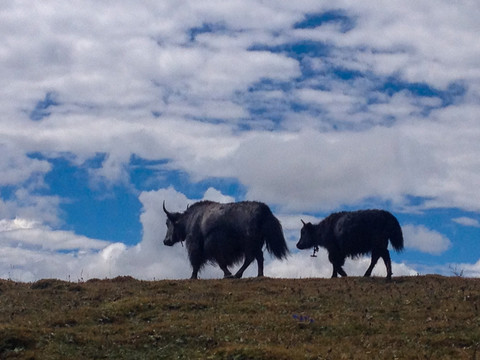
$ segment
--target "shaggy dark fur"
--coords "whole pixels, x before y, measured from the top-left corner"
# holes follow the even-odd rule
[[[329,259],[333,266],[333,272],[332,277],[343,276],[347,275],[342,267],[347,256],[355,257],[372,253],[371,263],[364,276],[370,276],[373,269],[379,258],[383,258],[387,271],[387,279],[390,279],[392,274],[390,254],[387,248],[389,240],[395,250],[400,252],[403,248],[403,237],[401,228],[396,218],[389,212],[382,210],[362,210],[353,212],[341,212],[332,214],[316,225],[303,222],[300,239],[297,245],[297,249],[306,249],[319,246],[326,248],[329,255]]]
[[[223,271],[226,278],[233,277],[228,267],[244,259],[244,263],[235,275],[236,279],[242,277],[243,273],[253,260],[257,259],[258,269],[258,276],[263,276],[263,265],[264,261],[262,248],[265,243],[267,250],[277,258],[284,259],[289,253],[284,237],[280,222],[272,213],[268,206],[259,202],[244,202],[224,204],[208,201],[202,201],[192,205],[183,213],[172,213],[167,211],[164,203],[164,210],[167,216],[167,232],[164,242],[166,246],[171,246],[180,241],[185,241],[189,257],[193,270],[191,278],[196,279],[201,268],[208,262],[217,263]]]

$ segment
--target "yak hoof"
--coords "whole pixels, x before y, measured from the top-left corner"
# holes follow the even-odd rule
[[[231,274],[227,275],[224,275],[224,279],[232,279],[235,277]]]

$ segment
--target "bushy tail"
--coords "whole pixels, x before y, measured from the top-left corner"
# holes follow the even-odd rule
[[[399,223],[397,219],[392,215],[392,219],[390,227],[391,231],[390,232],[390,242],[393,248],[398,252],[402,251],[404,247],[404,243],[402,231]]]
[[[277,258],[282,259],[286,258],[289,254],[289,250],[286,244],[281,224],[277,218],[271,213],[265,220],[263,228],[263,234],[268,252]]]

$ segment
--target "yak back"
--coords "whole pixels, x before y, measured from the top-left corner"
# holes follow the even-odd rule
[[[235,203],[219,203],[211,201],[200,201],[190,206],[183,214],[182,221],[185,226],[187,234],[196,231],[200,230],[203,236],[208,235],[209,232],[227,229],[231,231],[237,231],[244,232],[258,227],[267,215],[272,214],[267,205],[259,202],[250,201],[246,201]]]
[[[324,220],[328,234],[325,239],[325,247],[331,246],[345,255],[354,257],[368,254],[375,248],[387,248],[389,238],[397,251],[403,249],[403,240],[400,227],[396,218],[389,212],[382,210],[373,209],[371,210],[362,210],[350,212],[341,212],[332,214]],[[397,245],[398,239],[400,236],[401,244]]]

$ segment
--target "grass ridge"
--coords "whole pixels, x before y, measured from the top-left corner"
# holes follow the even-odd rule
[[[43,279],[33,283],[19,283],[0,279],[0,359],[109,359],[341,359],[401,358],[410,359],[477,359],[480,340],[480,279],[430,276],[398,277],[387,283],[383,278],[293,279],[250,278],[238,280],[177,280],[143,281],[127,277],[74,283],[52,279]]]

